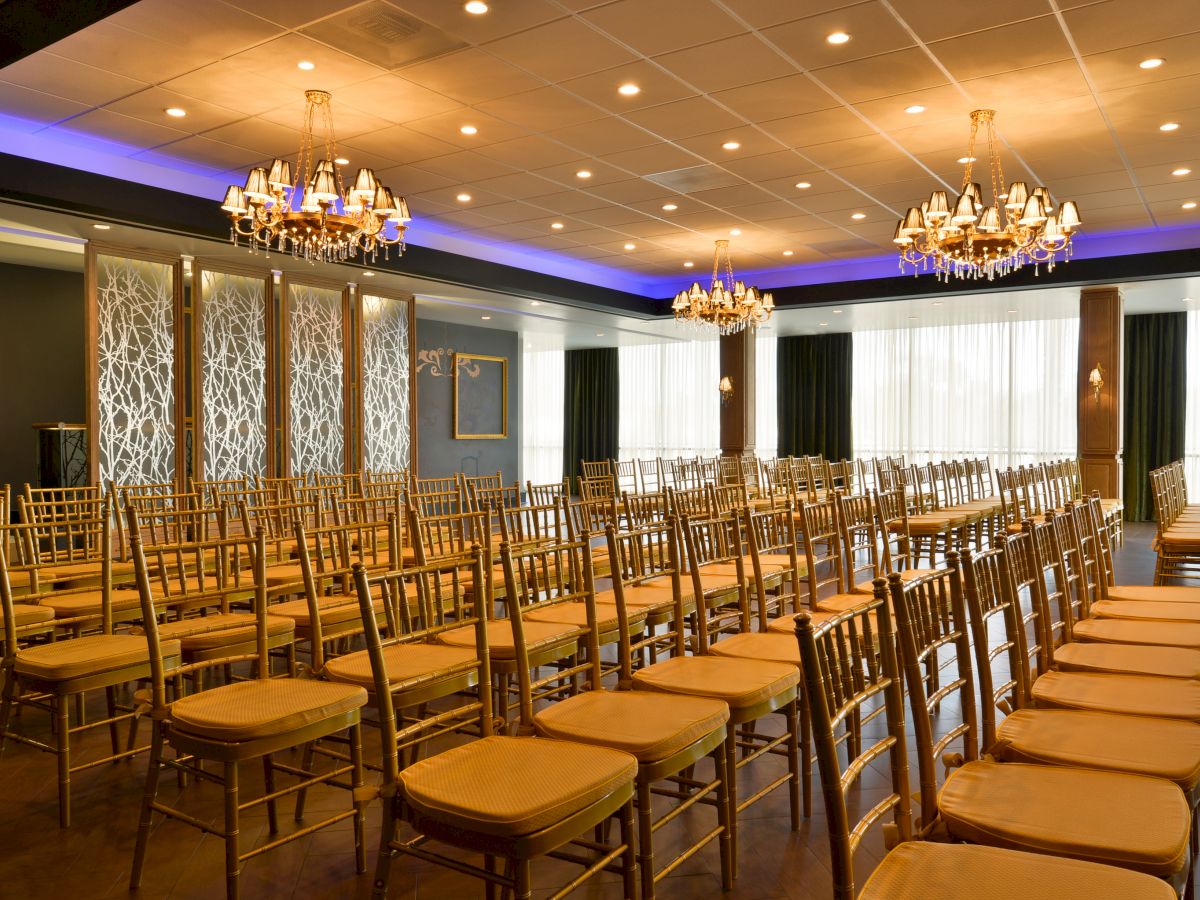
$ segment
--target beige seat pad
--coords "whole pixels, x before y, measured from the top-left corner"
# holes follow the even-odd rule
[[[938,808],[951,836],[973,843],[1065,856],[1129,868],[1162,878],[1174,877],[1186,865],[1189,850],[1190,808],[1179,786],[1158,778],[1083,768],[975,761],[958,768],[949,775],[938,796]]]
[[[1094,618],[1103,619],[1200,623],[1200,603],[1177,602],[1150,600],[1131,601],[1131,600],[1109,600],[1096,601],[1091,608],[1091,614]]]
[[[303,572],[299,562],[269,566],[266,570],[266,583],[270,586],[280,586],[294,583],[298,585],[303,584]],[[328,573],[319,571],[315,560],[312,565],[312,573],[315,581],[329,578]]]
[[[1182,647],[1200,650],[1200,623],[1163,621],[1098,619],[1088,619],[1076,623],[1072,629],[1075,640],[1097,642]]]
[[[631,612],[638,607],[648,613],[656,608],[670,607],[674,602],[674,595],[669,583],[655,582],[643,584],[626,586],[622,592],[627,606]],[[597,592],[596,599],[598,604],[614,605],[616,601],[615,591],[610,590]],[[689,580],[683,580],[681,592],[685,606],[694,604]]]
[[[98,674],[144,663],[149,666],[149,656],[147,638],[137,635],[91,635],[28,648],[18,651],[15,664],[16,671],[20,674],[52,681],[62,681],[83,676]],[[180,651],[179,641],[164,641],[160,647],[163,657],[179,656]]]
[[[932,569],[906,569],[899,572],[903,583],[907,583],[927,575],[935,574],[942,570]],[[858,583],[854,587],[855,591],[861,594],[873,594],[874,588],[873,580],[869,580]]]
[[[55,609],[46,606],[27,603],[14,603],[13,608],[15,628],[19,629],[37,624],[51,622],[55,617]],[[0,638],[5,633],[3,620],[0,618]]]
[[[93,615],[101,616],[103,605],[101,590],[76,591],[64,592],[62,597],[52,594],[44,595],[41,600],[41,604],[53,610],[56,618],[68,618]],[[111,608],[114,612],[140,608],[140,595],[137,589],[111,590]]]
[[[817,601],[816,607],[818,611],[834,614],[841,613],[851,609],[863,606],[871,602],[873,597],[865,593],[845,593],[833,595]]]
[[[183,732],[219,741],[240,742],[283,735],[364,706],[367,701],[367,693],[362,687],[306,679],[280,678],[253,680],[228,684],[185,697],[172,703],[170,714],[172,726]]]
[[[1032,689],[1033,700],[1039,707],[1099,710],[1122,714],[1184,719],[1200,722],[1200,682],[1186,679],[1104,673],[1050,672],[1035,680]]]
[[[571,652],[565,645],[573,645],[579,636],[579,630],[574,626],[548,622],[522,621],[526,648],[531,651],[563,644],[565,652]],[[503,619],[487,622],[488,648],[491,656],[498,659],[515,659],[516,649],[511,620]],[[438,633],[438,640],[446,645],[476,649],[476,632],[474,624]]]
[[[909,841],[892,850],[873,872],[859,895],[858,900],[932,900],[936,898],[969,898],[973,900],[1154,900],[1174,900],[1175,892],[1166,882],[1139,872],[1067,858],[1022,852],[987,846]]]
[[[799,684],[800,672],[796,666],[789,664],[711,656],[687,656],[668,659],[633,672],[634,687],[640,689],[722,699],[733,709],[755,706],[794,689]]]
[[[707,563],[701,567],[702,576],[707,575],[719,576],[727,580],[737,579],[737,562],[723,562]],[[762,573],[765,578],[781,574],[785,570],[785,566],[761,562]],[[742,573],[748,584],[754,577],[753,563],[750,556],[743,557]]]
[[[1200,651],[1185,648],[1139,645],[1072,642],[1054,650],[1054,665],[1063,672],[1102,672],[1151,675],[1166,677],[1200,679]]]
[[[1178,586],[1150,586],[1118,585],[1108,587],[1108,600],[1135,601],[1184,602],[1200,604],[1200,587]]]
[[[543,622],[573,626],[578,629],[587,627],[587,608],[585,602],[570,602],[555,604],[544,609],[534,609],[524,616],[524,622]],[[618,625],[618,615],[616,603],[596,603],[596,619],[598,628],[602,631],[615,629]],[[631,607],[627,611],[627,618],[631,626],[643,622],[648,614],[648,608]]]
[[[491,736],[443,752],[412,765],[400,774],[405,801],[416,813],[469,832],[505,837],[531,834],[562,821],[632,783],[637,771],[637,760],[629,754],[604,747],[533,737]]]
[[[323,626],[330,626],[362,618],[358,598],[351,596],[333,596],[331,597],[319,597],[317,603],[318,615]],[[312,618],[307,598],[268,604],[269,615],[290,618],[298,628],[312,628]],[[373,597],[373,606],[377,609],[379,617],[384,614],[382,598]]]
[[[1007,717],[997,729],[997,742],[990,752],[1000,760],[1110,770],[1164,778],[1175,783],[1191,797],[1200,779],[1200,725],[1182,720],[1130,716],[1082,710],[1022,709]]]
[[[159,639],[178,639],[185,651],[202,651],[256,640],[255,614],[249,613],[228,613],[201,617],[197,616],[159,625]],[[294,632],[295,624],[292,619],[269,614],[266,619],[268,637],[282,637]]]
[[[784,552],[778,553],[760,553],[760,562],[766,565],[776,565],[786,570],[791,569],[793,565],[790,555]],[[807,565],[806,560],[802,558],[797,558],[796,565],[799,575],[803,575],[807,574]]]
[[[776,633],[789,634],[795,641],[795,613],[790,613],[767,621],[767,633]],[[810,612],[814,627],[818,626],[823,622],[833,617],[835,613],[818,610]],[[864,602],[860,596],[859,602]]]
[[[649,763],[665,759],[682,750],[724,725],[729,719],[729,706],[721,700],[645,691],[618,691],[590,690],[552,704],[536,716],[535,727],[540,736],[610,747],[630,753],[640,762]]]
[[[710,653],[715,656],[754,660],[763,660],[800,666],[799,643],[794,634],[768,632],[736,634],[714,642],[710,647]]]
[[[102,569],[102,562],[98,560],[91,560],[71,563],[67,562],[59,564],[52,563],[42,568],[40,572],[43,577],[58,580],[77,578],[100,577]],[[120,561],[114,560],[111,564],[111,573],[114,578],[127,578],[134,575],[134,566],[132,561]]]
[[[411,688],[423,683],[453,676],[477,667],[478,661],[474,648],[452,647],[445,644],[415,643],[389,644],[381,649],[390,687],[394,691]],[[324,673],[329,680],[360,685],[373,691],[375,684],[368,652],[364,650],[333,658],[326,662]]]

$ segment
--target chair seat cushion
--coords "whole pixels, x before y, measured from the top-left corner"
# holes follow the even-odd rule
[[[429,682],[452,677],[476,668],[479,662],[474,649],[439,644],[414,642],[388,645],[381,649],[391,691],[407,690]],[[374,692],[375,684],[368,651],[362,650],[327,660],[324,673],[329,680],[359,685]]]
[[[1188,721],[1128,716],[1102,712],[1046,709],[1021,709],[1007,717],[997,728],[997,742],[990,751],[999,760],[1111,770],[1164,778],[1175,783],[1191,798],[1200,780],[1200,725]]]
[[[534,737],[491,736],[445,751],[408,767],[400,775],[406,803],[419,815],[468,832],[505,837],[531,834],[564,820],[633,783],[637,768],[637,760],[627,753],[603,747]]]
[[[91,635],[18,650],[14,669],[20,674],[51,681],[63,681],[87,675],[92,675],[144,664],[148,675],[149,657],[147,638],[137,635]],[[160,647],[163,657],[177,657],[180,653],[179,641],[163,641]]]
[[[178,639],[184,651],[201,651],[253,641],[256,637],[255,615],[251,613],[230,613],[205,616],[195,616],[159,625],[159,639]],[[294,633],[295,624],[292,619],[268,614],[267,623],[268,638],[282,637]]]
[[[1200,623],[1200,603],[1196,603],[1149,600],[1110,600],[1097,601],[1091,608],[1091,614],[1094,618],[1105,619],[1169,622],[1185,622]]]
[[[1146,874],[1069,858],[1029,853],[987,846],[908,841],[891,851],[873,872],[859,895],[858,900],[928,900],[932,898],[969,898],[973,900],[1138,900],[1171,900],[1177,895],[1167,883]]]
[[[1200,679],[1200,651],[1183,648],[1139,645],[1072,642],[1054,650],[1054,666],[1063,672],[1102,672],[1151,675],[1166,677]]]
[[[899,571],[903,583],[907,584],[912,581],[927,575],[935,574],[942,570],[932,569],[907,569]],[[860,594],[873,594],[874,589],[873,580],[868,580],[855,584],[854,590]]]
[[[587,626],[587,605],[582,602],[570,602],[551,605],[544,609],[535,609],[526,614],[524,618],[525,622],[544,622],[584,628]],[[596,603],[596,619],[598,628],[602,631],[610,631],[616,628],[619,620],[616,603]],[[631,606],[627,611],[627,618],[631,626],[644,622],[649,608]]]
[[[102,562],[97,560],[74,562],[51,563],[41,568],[40,573],[42,577],[54,580],[62,580],[92,578],[99,578],[102,571]],[[134,572],[134,566],[132,561],[120,561],[114,560],[111,564],[111,573],[114,578],[130,579]]]
[[[15,626],[18,630],[28,626],[52,622],[56,614],[54,609],[47,606],[27,603],[14,603],[13,608]],[[3,620],[0,618],[0,638],[5,634]]]
[[[318,597],[317,609],[321,624],[326,627],[351,621],[361,620],[361,612],[357,598],[350,596],[335,596],[331,597]],[[269,615],[285,617],[293,621],[298,628],[312,628],[312,618],[307,598],[268,604]],[[381,618],[384,614],[383,602],[381,598],[373,598],[373,603]]]
[[[737,563],[732,562],[708,563],[701,567],[702,575],[710,575],[722,576],[727,579],[733,579],[738,576]],[[781,574],[785,570],[784,566],[769,563],[760,560],[762,571],[764,578],[770,577]],[[743,576],[749,583],[754,577],[753,565],[751,557],[747,556],[743,558],[742,571]]]
[[[362,707],[367,703],[367,693],[362,687],[307,679],[279,678],[253,680],[228,684],[182,698],[171,704],[171,725],[180,731],[201,737],[230,742],[242,742],[284,735]]]
[[[562,647],[566,656],[579,638],[579,629],[573,626],[547,622],[524,621],[523,628],[526,649],[530,651],[558,646]],[[516,646],[510,619],[488,621],[487,630],[488,647],[491,657],[499,659],[516,659]],[[438,640],[446,645],[474,649],[477,643],[475,626],[471,625],[438,633]]]
[[[1200,623],[1162,621],[1101,619],[1088,619],[1076,623],[1073,628],[1074,639],[1082,641],[1180,647],[1200,649]]]
[[[273,587],[290,584],[303,585],[303,575],[301,564],[297,562],[269,566],[266,570],[266,584]],[[323,579],[328,579],[328,574],[319,571],[315,560],[312,564],[312,572],[314,579],[319,582]]]
[[[102,615],[102,594],[100,590],[85,590],[83,591],[64,591],[60,597],[53,593],[42,596],[40,603],[51,610],[56,618],[69,618]],[[140,610],[140,595],[137,589],[117,589],[110,592],[112,612],[124,612],[130,610]]]
[[[818,600],[816,606],[817,610],[832,614],[841,613],[854,608],[862,606],[871,602],[873,597],[865,593],[840,593]]]
[[[642,584],[624,586],[623,593],[627,608],[631,611],[637,608],[642,608],[648,612],[656,608],[669,607],[674,603],[674,595],[669,580],[655,581]],[[683,579],[681,583],[681,593],[685,607],[689,604],[694,605],[690,579]],[[596,603],[611,605],[616,603],[615,591],[610,590],[596,592]]]
[[[721,700],[644,691],[616,691],[590,690],[552,704],[536,716],[535,725],[538,735],[610,747],[632,754],[639,762],[648,763],[666,759],[723,726],[729,719],[729,706]]]
[[[795,613],[790,613],[767,621],[767,633],[780,633],[790,635],[795,641]],[[823,622],[833,617],[836,613],[818,611],[809,611],[815,628]],[[859,602],[863,602],[861,596]]]
[[[1037,679],[1032,686],[1033,702],[1039,707],[1099,710],[1128,715],[1152,716],[1200,721],[1200,682],[1187,679],[1134,675],[1082,672],[1049,672]]]
[[[1181,788],[1165,780],[1138,775],[1082,768],[976,761],[956,769],[948,777],[937,798],[941,817],[952,836],[969,842],[1025,850],[1121,866],[1162,878],[1172,878],[1187,865],[1190,829],[1190,809]]]
[[[714,642],[710,647],[710,653],[715,656],[755,660],[763,660],[800,666],[799,645],[794,634],[766,632],[768,633],[748,633],[736,634]]]
[[[633,675],[634,688],[720,699],[735,709],[755,706],[795,691],[801,673],[795,665],[715,656],[686,656],[670,658],[635,671]]]
[[[1117,585],[1108,587],[1108,600],[1135,601],[1178,602],[1200,603],[1200,587],[1182,586],[1151,586]]]

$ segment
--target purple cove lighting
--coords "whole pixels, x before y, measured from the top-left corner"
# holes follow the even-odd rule
[[[56,126],[0,112],[0,147],[12,154],[218,201],[222,198],[230,178],[214,169],[166,154],[69,130],[68,125]],[[652,299],[669,297],[698,276],[693,272],[654,276],[632,273],[597,263],[575,260],[551,251],[493,242],[417,217],[406,237],[413,244],[589,284],[599,284]],[[740,278],[761,288],[892,278],[901,274],[894,253],[850,260],[809,263],[739,271]],[[1095,233],[1083,230],[1076,239],[1073,258],[1085,259],[1200,247],[1200,225],[1182,225],[1148,229]]]

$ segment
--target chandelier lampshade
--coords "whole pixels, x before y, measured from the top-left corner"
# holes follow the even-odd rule
[[[1051,194],[1044,185],[1031,189],[1024,181],[1013,181],[1004,192],[1005,179],[997,147],[993,110],[977,110],[971,113],[971,127],[960,194],[951,203],[946,191],[934,190],[927,201],[908,209],[898,224],[892,241],[899,249],[901,271],[907,266],[931,270],[944,281],[952,275],[967,279],[995,279],[1032,263],[1053,268],[1061,252],[1065,260],[1071,255],[1073,238],[1082,224],[1076,202],[1067,200],[1056,209]],[[976,145],[982,128],[987,147],[992,203],[987,203],[981,183],[973,180]]]
[[[277,158],[268,167],[252,167],[243,186],[229,185],[220,208],[231,218],[231,238],[235,244],[245,237],[253,249],[276,250],[314,262],[339,262],[361,254],[374,260],[379,250],[404,252],[404,234],[411,217],[405,200],[383,185],[371,168],[359,168],[350,191],[346,191],[340,168],[332,119],[331,96],[327,91],[312,90],[305,92],[306,104],[300,144],[294,167],[288,160]]]
[[[717,240],[715,244],[711,285],[709,291],[702,288],[699,282],[694,282],[690,288],[679,292],[671,303],[676,320],[716,326],[722,335],[737,333],[748,327],[754,329],[769,320],[774,308],[773,296],[734,278],[728,240]]]

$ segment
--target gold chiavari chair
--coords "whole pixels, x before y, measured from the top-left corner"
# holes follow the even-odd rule
[[[308,475],[302,474],[300,475],[275,477],[257,476],[257,489],[262,490],[273,491],[281,501],[293,500],[298,490],[309,485],[310,481]]]
[[[569,487],[566,480],[542,484],[535,484],[531,481],[526,482],[526,502],[535,505],[544,505],[551,503],[569,500],[570,496]]]
[[[623,513],[625,522],[631,527],[635,527],[665,520],[669,509],[669,498],[667,493],[661,492],[644,492],[635,494],[627,493],[622,496],[620,509]]]
[[[358,872],[366,870],[363,837],[365,803],[359,715],[368,695],[361,687],[305,679],[269,677],[265,534],[259,529],[253,539],[227,539],[216,543],[217,567],[225,589],[239,594],[252,585],[254,628],[249,647],[232,646],[226,654],[187,665],[165,660],[157,622],[157,602],[140,540],[134,535],[133,544],[146,633],[140,640],[149,650],[151,675],[150,703],[153,728],[151,753],[130,882],[131,889],[140,883],[155,812],[223,837],[227,898],[238,898],[240,873],[244,861],[350,818]],[[222,784],[224,795],[224,827],[215,827],[160,799],[158,787],[162,769],[172,769]],[[320,783],[349,788],[351,807],[278,837],[277,800]],[[351,760],[322,774],[274,761],[273,755],[323,739],[346,734]],[[168,701],[167,681],[210,668],[250,663],[251,678],[205,689]],[[243,812],[266,805],[271,840],[251,849],[242,849],[240,830]],[[244,763],[261,760],[266,793],[252,800],[242,800],[240,774]],[[279,772],[298,778],[297,784],[277,789],[276,776]],[[201,767],[206,760],[221,764],[220,776]],[[178,754],[173,759],[164,753],[168,745]]]
[[[521,489],[519,483],[515,482],[511,485],[478,487],[473,484],[468,484],[468,508],[474,512],[490,506],[492,510],[516,509],[522,505]]]
[[[322,484],[316,484],[295,488],[290,502],[311,508],[317,524],[337,524],[341,501],[347,499],[346,483],[341,481],[333,482],[328,481]]]
[[[459,481],[464,493],[464,497],[469,498],[473,489],[492,489],[504,487],[502,472],[498,470],[493,474],[488,474],[471,476],[460,474]]]
[[[669,488],[667,492],[668,503],[667,508],[669,513],[676,516],[690,515],[695,516],[705,516],[711,513],[710,501],[707,487],[703,485],[693,487],[681,488],[675,487]]]
[[[261,528],[266,538],[268,557],[266,578],[274,598],[288,593],[301,594],[302,571],[298,556],[300,551],[295,542],[295,522],[300,521],[310,528],[319,528],[323,523],[318,501],[298,501],[294,500],[251,505],[243,504],[241,508],[242,535],[252,535]]]
[[[612,460],[611,464],[616,491],[618,495],[628,492],[636,492],[641,489],[636,460]]]
[[[1067,857],[1128,868],[1163,879],[1179,890],[1189,873],[1190,806],[1179,786],[1163,779],[1094,769],[997,762],[980,758],[973,666],[956,552],[952,554],[949,568],[906,584],[894,573],[888,581],[916,743],[920,788],[920,834],[929,834],[941,827],[954,840]],[[953,671],[935,690],[925,677],[923,662],[942,646],[952,651]],[[938,761],[951,768],[939,788]],[[933,710],[938,709],[941,738],[934,737]],[[960,714],[951,716],[949,699],[955,695]],[[959,741],[962,749],[956,756],[948,750]]]
[[[683,585],[693,598],[703,598],[703,604],[708,611],[709,642],[722,632],[736,633],[749,630],[747,569],[741,532],[741,517],[733,512],[723,516],[682,516],[677,519],[682,541],[684,565],[681,575]]]
[[[758,607],[758,629],[766,630],[771,619],[798,612],[800,608],[801,586],[806,574],[806,564],[798,554],[794,515],[790,509],[756,509],[747,506],[742,512],[743,524],[749,571],[753,575],[754,597]]]
[[[844,561],[835,503],[831,500],[801,504],[798,512],[791,513],[798,528],[800,550],[803,558],[800,562],[803,571],[802,582],[805,589],[804,608],[815,609],[822,603],[854,605],[863,601],[862,595],[849,593],[845,577]],[[773,619],[767,623],[767,631],[789,633],[794,632],[794,622],[787,616]]]
[[[658,458],[652,459],[637,459],[637,464],[639,477],[640,491],[650,493],[662,491],[666,486],[663,474],[662,460]]]
[[[1200,511],[1188,503],[1187,490],[1181,462],[1177,462],[1150,472],[1150,477],[1157,527],[1154,545],[1156,551],[1155,586],[1183,580],[1190,581],[1200,577]]]
[[[107,546],[100,546],[101,536],[92,523],[102,517],[111,519],[113,515],[112,498],[96,490],[81,488],[32,490],[27,487],[26,495],[18,498],[19,520],[34,527],[26,531],[26,562],[40,564],[40,579],[48,586],[64,588],[95,587],[100,584],[103,570],[111,582],[121,586],[132,584],[132,563],[127,560],[114,560],[110,529]]]
[[[118,710],[116,688],[149,676],[151,663],[143,637],[114,633],[110,577],[107,569],[111,562],[111,522],[106,512],[98,518],[79,519],[39,525],[22,524],[5,526],[0,544],[0,606],[3,614],[5,642],[0,675],[4,693],[0,706],[0,751],[7,741],[15,741],[57,756],[60,827],[71,825],[71,782],[74,774],[146,751],[147,747],[120,749],[118,723],[130,719],[134,713]],[[7,554],[14,547],[40,539],[55,542],[60,531],[77,540],[85,530],[100,551],[102,567],[97,609],[80,616],[60,617],[53,622],[58,628],[95,632],[65,640],[22,647],[21,630],[41,631],[47,619],[37,619],[31,609],[40,609],[49,596],[70,598],[75,590],[45,590],[38,580],[39,565],[11,566]],[[53,723],[53,744],[10,730],[15,709],[41,709],[49,714]],[[84,732],[101,726],[110,729],[111,754],[82,763],[73,762],[73,741]],[[83,721],[83,699],[89,692],[104,690],[108,715],[93,721]],[[181,650],[178,641],[168,641],[159,648],[160,657],[177,664]],[[14,600],[13,583],[27,584],[19,605]],[[73,700],[78,710],[73,724],[70,713]],[[97,592],[85,587],[79,591],[95,596]],[[106,509],[101,500],[90,503]]]
[[[121,560],[129,560],[128,540],[125,532],[124,511],[133,499],[140,501],[144,508],[173,508],[181,502],[192,502],[189,493],[181,492],[179,487],[173,482],[119,484],[109,480],[107,491],[111,498],[111,505],[114,518],[115,550],[117,558]]]
[[[924,554],[931,567],[936,566],[939,556],[944,557],[949,550],[962,545],[961,532],[968,524],[970,517],[967,513],[958,514],[930,508],[934,499],[931,494],[932,486],[932,470],[928,467],[913,466],[896,470],[899,487],[904,490],[909,509],[908,524],[915,562]]]
[[[250,488],[250,479],[244,476],[236,479],[213,479],[209,480],[190,478],[188,484],[190,492],[200,496],[202,504],[213,506],[221,505],[220,494],[225,493],[236,493]]]
[[[808,695],[812,706],[813,728],[829,836],[834,900],[923,900],[930,897],[967,897],[994,888],[994,896],[1088,900],[1101,897],[1125,900],[1167,900],[1175,894],[1169,886],[1151,876],[1089,862],[980,845],[937,843],[911,840],[910,788],[901,681],[883,583],[872,602],[817,624],[806,612],[797,616],[796,627]],[[877,739],[848,754],[846,764],[842,764],[834,728],[855,716],[866,703],[881,703],[886,713],[886,726]],[[866,880],[861,892],[856,892],[855,856],[871,828],[880,822],[896,844]],[[858,800],[855,789],[862,775],[883,759],[888,761],[889,792],[852,825],[850,813]]]
[[[518,546],[531,545],[551,545],[564,539],[566,535],[563,517],[563,506],[560,501],[539,505],[531,504],[508,507],[491,507],[498,522],[501,541]]]
[[[611,461],[607,460],[592,461],[580,460],[580,475],[582,479],[595,481],[606,480],[612,485],[612,492],[616,491]]]
[[[372,896],[382,899],[387,891],[392,858],[400,853],[482,879],[492,895],[496,884],[520,900],[529,900],[532,889],[532,860],[556,854],[584,865],[583,873],[568,886],[572,889],[621,859],[625,898],[636,897],[638,876],[633,834],[633,786],[637,768],[636,758],[624,752],[578,743],[527,736],[495,735],[487,689],[482,690],[478,716],[480,738],[400,768],[399,752],[401,739],[391,698],[391,676],[373,618],[370,588],[365,571],[359,569],[357,579],[373,673],[383,747],[383,830]],[[620,822],[620,841],[615,845],[586,843],[593,855],[585,857],[564,848],[615,816]],[[534,734],[528,661],[518,652],[521,689],[519,732],[524,735]],[[483,661],[491,653],[485,610],[476,610],[471,647]],[[523,647],[521,611],[515,603],[512,618],[517,647]],[[479,548],[475,548],[473,583],[484,580],[484,567]],[[462,860],[462,850],[483,855],[483,866]],[[411,825],[417,836],[405,840],[399,833],[402,822]],[[435,850],[427,844],[429,838],[454,849],[451,853]],[[478,679],[486,682],[486,663]],[[497,860],[504,860],[503,871],[497,871]],[[479,790],[483,778],[488,789]]]

